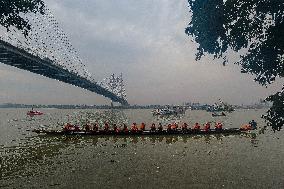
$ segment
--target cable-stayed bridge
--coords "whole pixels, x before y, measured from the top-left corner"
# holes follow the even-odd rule
[[[27,34],[13,26],[8,26],[10,27],[0,25],[0,62],[12,66],[64,82],[91,91],[108,98],[115,102],[119,102],[123,105],[128,105],[123,81],[122,74],[118,76],[111,75],[111,77],[105,79],[101,82],[96,82],[93,76],[87,70],[85,66],[70,42],[67,36],[63,31],[49,9],[45,5],[44,9],[44,13],[37,12],[39,13],[32,12],[24,14],[20,12],[20,16],[25,19],[30,26]],[[4,15],[0,15],[4,19]]]

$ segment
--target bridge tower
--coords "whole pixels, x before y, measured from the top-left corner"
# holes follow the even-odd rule
[[[118,76],[115,76],[115,74],[110,74],[112,75],[108,78],[104,80],[107,82],[103,83],[102,84],[103,87],[110,89],[108,90],[115,94],[122,99],[126,100],[126,92],[123,78],[123,74],[122,73]],[[113,108],[113,101],[111,101],[111,105]]]

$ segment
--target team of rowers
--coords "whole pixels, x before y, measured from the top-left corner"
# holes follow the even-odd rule
[[[145,131],[146,125],[145,123],[141,123],[138,127],[137,123],[133,123],[129,129],[126,124],[123,124],[122,127],[119,127],[115,124],[113,124],[111,129],[108,123],[105,123],[102,130],[99,129],[99,124],[95,123],[95,124],[88,123],[84,125],[82,130],[80,128],[78,125],[73,125],[69,123],[68,123],[64,125],[64,131],[88,131],[96,132],[101,131],[108,132],[123,133],[127,133],[131,132],[132,133],[136,133]],[[184,132],[191,131],[199,131],[202,129],[206,132],[210,131],[211,127],[210,121],[204,124],[203,128],[198,124],[200,123],[195,123],[192,128],[189,127],[187,123],[183,123],[179,129],[179,127],[178,123],[176,123],[168,124],[167,127],[166,131],[169,132],[180,131],[180,130]],[[156,127],[156,123],[152,123],[150,127],[150,132],[160,132],[164,131],[164,127],[160,122]],[[223,124],[220,122],[216,122],[215,124],[215,128],[216,132],[218,129],[220,132],[223,128]]]

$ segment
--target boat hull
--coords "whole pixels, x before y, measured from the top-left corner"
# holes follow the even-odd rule
[[[26,114],[29,116],[34,116],[43,115],[43,113],[38,111],[30,111]]]
[[[92,131],[66,131],[46,130],[33,130],[33,132],[35,132],[39,134],[54,135],[91,135],[98,136],[102,135],[121,136],[119,135],[128,136],[133,136],[162,135],[204,135],[223,134],[240,134],[244,132],[237,128],[232,128],[234,129],[213,130],[207,131],[202,130],[198,131],[193,130],[181,131],[183,130],[171,131],[146,131],[130,132],[132,131],[126,132],[121,132],[107,131],[109,132],[101,131],[96,131],[98,132]]]

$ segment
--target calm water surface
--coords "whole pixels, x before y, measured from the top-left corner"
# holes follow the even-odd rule
[[[94,136],[84,137],[64,137],[40,136],[30,131],[35,128],[45,127],[58,128],[57,123],[66,120],[66,115],[71,115],[79,110],[42,109],[45,115],[31,119],[25,116],[27,109],[0,109],[0,188],[284,188],[284,138],[283,131],[274,133],[268,128],[264,134],[240,135],[225,136],[221,135],[207,136],[186,136],[182,137],[174,136],[161,137],[157,136],[149,137],[98,137]],[[175,121],[185,121],[191,125],[197,121],[203,123],[207,121],[221,121],[229,128],[238,127],[242,124],[254,119],[258,122],[260,127],[264,127],[264,122],[259,118],[266,110],[238,110],[225,117],[212,118],[209,113],[202,111],[187,111],[185,116]],[[164,120],[153,117],[150,110],[125,110],[124,113],[129,123],[136,122],[161,122],[165,123],[170,120]]]

